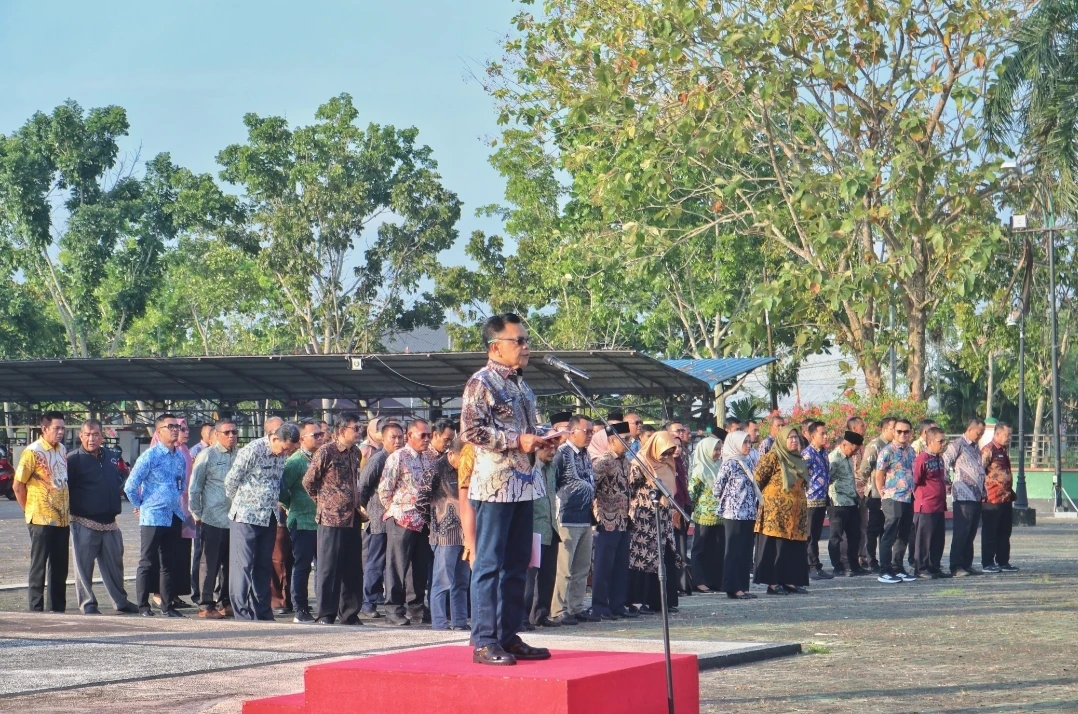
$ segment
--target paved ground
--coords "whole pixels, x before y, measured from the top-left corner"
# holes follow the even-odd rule
[[[813,587],[809,596],[766,597],[737,603],[718,596],[683,597],[681,612],[672,619],[674,640],[722,649],[718,643],[793,642],[804,645],[805,654],[701,673],[702,712],[752,711],[756,714],[799,712],[855,713],[970,712],[1078,712],[1078,523],[1042,520],[1042,525],[1015,532],[1013,562],[1023,569],[1018,574],[885,586],[867,578],[832,581]],[[462,641],[458,633],[436,633],[425,627],[410,631],[368,626],[357,630],[227,622],[145,620],[134,616],[26,615],[24,590],[0,590],[0,710],[145,712],[238,712],[242,699],[302,690],[302,669],[312,662],[421,645]],[[25,529],[0,502],[0,585],[26,582]],[[629,624],[614,623],[568,628],[562,632],[599,646],[596,636],[626,639],[625,648],[636,648],[640,639],[659,640],[659,620],[642,618]],[[125,534],[136,537],[129,515],[123,516]]]

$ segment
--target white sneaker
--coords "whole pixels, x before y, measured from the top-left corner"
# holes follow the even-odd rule
[[[887,573],[888,574],[882,574],[877,578],[878,582],[886,584],[899,584],[904,581],[898,576]]]

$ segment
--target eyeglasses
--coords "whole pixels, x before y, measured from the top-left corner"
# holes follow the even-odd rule
[[[628,422],[631,426],[640,426],[644,424],[644,422],[640,421],[632,421]]]
[[[161,428],[171,431],[175,432],[179,432],[181,428],[179,424],[164,424]]]
[[[430,432],[426,432],[424,433],[417,433],[417,435],[420,439],[427,440],[431,439],[432,437],[432,433]]]
[[[184,426],[181,426],[180,429],[181,432],[189,432],[189,428]]]
[[[530,342],[530,337],[521,336],[519,337],[496,337],[491,339],[488,343],[496,341],[503,341],[514,342],[519,347],[529,346]]]
[[[222,430],[217,433],[226,436],[234,435],[238,435],[239,431],[236,429],[229,430]]]
[[[312,432],[310,435],[311,437],[316,438],[324,437],[325,433],[324,431],[315,431],[317,432]]]
[[[899,435],[907,435],[911,434],[911,430],[897,430],[896,428],[895,433]]]

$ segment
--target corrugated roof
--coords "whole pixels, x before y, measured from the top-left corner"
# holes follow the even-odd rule
[[[778,360],[774,357],[753,357],[739,358],[689,359],[666,360],[662,363],[703,381],[707,382],[712,389],[717,385],[734,380],[746,373]]]
[[[485,352],[436,352],[405,354],[251,356],[71,359],[0,361],[0,400],[22,402],[66,401],[181,400],[202,399],[236,401],[267,399],[287,400],[323,398],[375,399],[396,398],[447,399],[460,398],[466,380],[487,361]],[[593,395],[627,394],[656,396],[709,393],[707,383],[635,351],[582,351],[558,353],[563,359],[590,374],[591,380],[582,384]],[[563,393],[567,390],[561,373],[543,363],[544,352],[533,352],[525,377],[538,395]]]

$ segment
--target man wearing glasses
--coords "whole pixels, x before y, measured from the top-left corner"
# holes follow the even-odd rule
[[[467,495],[474,509],[474,553],[472,587],[472,626],[473,662],[491,665],[515,665],[517,659],[548,659],[550,651],[525,644],[519,636],[525,617],[524,591],[532,547],[533,500],[545,496],[545,483],[535,477],[534,452],[543,439],[537,435],[536,396],[520,376],[530,359],[529,338],[519,316],[509,313],[489,317],[483,328],[483,339],[488,348],[488,363],[467,381],[462,399],[461,438],[474,446],[475,459]]]
[[[234,462],[239,429],[228,418],[215,422],[213,444],[200,452],[194,463],[189,491],[189,506],[196,523],[202,553],[196,565],[198,569],[199,617],[203,619],[218,619],[233,614],[228,590],[230,537],[229,518],[231,500],[225,493],[224,482]]]
[[[328,625],[338,621],[346,625],[362,625],[359,616],[363,591],[362,542],[358,478],[360,469],[361,453],[357,445],[363,435],[358,413],[346,412],[337,417],[334,438],[316,450],[302,480],[303,487],[316,504],[315,517],[317,528],[317,560],[316,565],[317,601],[316,624]]]
[[[634,413],[627,414],[625,420],[629,427],[629,431],[626,440],[629,445],[629,452],[632,454],[638,454],[641,444],[641,440],[642,428],[644,423],[639,415]]]
[[[127,498],[139,515],[141,547],[141,556],[136,575],[136,589],[139,612],[141,616],[153,616],[149,601],[150,594],[157,588],[152,574],[160,572],[160,596],[167,617],[177,618],[185,616],[174,609],[172,587],[177,574],[182,570],[185,578],[187,568],[179,561],[184,515],[180,503],[181,495],[186,486],[186,460],[176,448],[181,426],[174,415],[165,412],[154,421],[158,443],[140,455],[132,468],[124,489]]]
[[[562,625],[575,625],[582,621],[587,622],[599,621],[600,617],[584,610],[583,606],[588,574],[591,568],[593,535],[592,524],[595,493],[595,479],[588,447],[592,438],[593,422],[583,415],[575,415],[570,418],[568,439],[558,450],[554,460],[554,467],[558,509],[556,520],[561,547],[559,553],[552,613],[553,620]]]
[[[383,518],[387,533],[386,588],[386,616],[388,624],[405,626],[424,619],[424,602],[429,549],[422,532],[427,523],[416,505],[419,492],[431,479],[436,457],[430,448],[432,432],[429,422],[418,418],[408,427],[406,446],[389,455],[386,461],[381,482],[378,487],[377,496],[385,511]]]
[[[880,543],[880,575],[877,581],[887,584],[916,581],[918,576],[906,572],[902,566],[903,559],[909,539],[913,521],[913,497],[914,481],[913,468],[916,456],[911,445],[912,427],[908,420],[900,418],[894,421],[894,440],[878,452],[873,478],[882,498],[882,510],[885,518],[883,534]]]
[[[982,512],[982,502],[986,496],[985,480],[986,475],[978,443],[986,428],[984,420],[975,417],[970,420],[964,433],[951,442],[944,453],[943,459],[946,470],[953,471],[954,477],[951,486],[954,513],[950,554],[950,569],[953,577],[962,577],[979,573],[973,569],[974,545]]]
[[[282,487],[278,502],[286,514],[293,557],[293,566],[291,576],[291,594],[295,610],[294,623],[309,623],[315,620],[311,613],[308,593],[310,576],[315,558],[317,541],[317,524],[315,518],[315,503],[303,488],[302,481],[314,454],[323,445],[325,432],[317,423],[308,419],[301,422],[299,449],[285,463]]]

